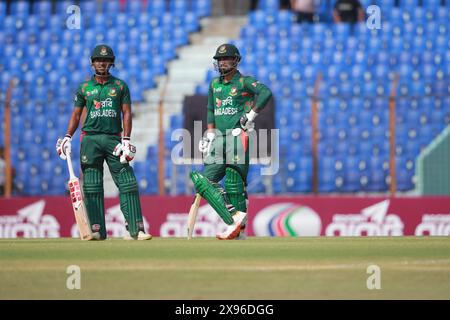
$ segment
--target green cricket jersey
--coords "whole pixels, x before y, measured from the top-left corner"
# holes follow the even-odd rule
[[[208,98],[208,114],[207,118],[208,124],[214,124],[216,129],[220,130],[222,134],[226,134],[226,130],[240,127],[240,118],[245,112],[249,112],[251,108],[257,111],[263,109],[273,94],[269,88],[252,77],[248,76],[243,76],[238,70],[229,83],[224,83],[221,77],[213,78],[210,84]]]
[[[75,107],[87,107],[86,119],[84,124],[82,130],[88,133],[96,133],[117,134],[122,132],[122,122],[121,113],[123,104],[131,104],[130,92],[128,86],[124,81],[111,76],[105,84],[101,84],[96,81],[94,75],[91,79],[80,84],[75,97]]]

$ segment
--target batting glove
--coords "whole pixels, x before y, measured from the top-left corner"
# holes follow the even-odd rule
[[[67,133],[63,139],[59,138],[58,139],[56,145],[56,150],[58,154],[61,159],[66,160],[67,158],[67,154],[70,153],[71,153],[71,143],[72,137],[68,134]]]
[[[240,124],[243,130],[248,132],[253,131],[255,126],[254,121],[254,120],[258,114],[255,111],[251,110],[250,112],[246,113],[242,116],[240,120]]]
[[[213,132],[207,132],[206,137],[203,137],[199,142],[199,151],[202,153],[209,153],[212,143],[215,138],[215,133]]]
[[[123,164],[127,163],[133,160],[135,156],[136,152],[136,147],[130,143],[130,141],[129,137],[123,137],[121,143],[120,143],[114,148],[113,155],[118,156],[120,156],[120,162]]]

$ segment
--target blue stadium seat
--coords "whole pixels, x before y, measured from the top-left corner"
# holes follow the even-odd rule
[[[79,2],[79,6],[82,12],[88,13],[90,15],[94,15],[98,13],[100,8],[98,8],[96,0],[84,0]]]
[[[212,8],[211,7],[211,1],[209,0],[198,0],[194,2],[194,10],[192,11],[196,12],[197,16],[202,17],[204,17],[210,15],[211,13]]]
[[[0,1],[0,16],[3,20],[3,17],[7,16],[6,15],[7,3],[2,1],[1,3]]]
[[[32,10],[34,15],[39,15],[45,17],[51,15],[52,11],[52,5],[51,1],[47,1],[49,0],[45,1],[41,1],[35,2],[34,1]]]
[[[183,0],[171,0],[169,6],[170,12],[174,13],[176,15],[180,15],[185,13],[189,11],[188,9],[187,1]]]
[[[63,0],[59,1],[56,1],[56,14],[59,15],[65,15],[67,14],[66,11],[68,8],[70,6],[75,4],[74,1],[68,0]]]
[[[28,1],[13,1],[10,8],[11,14],[17,17],[17,16],[26,17],[29,15],[30,11],[30,5]]]
[[[166,0],[151,0],[153,1],[148,1],[148,3],[147,10],[149,14],[156,15],[160,15],[160,14],[165,12],[167,8],[166,7]]]
[[[147,2],[139,1],[127,1],[125,5],[127,13],[133,15],[139,15],[142,13],[147,11],[147,6],[144,6],[147,4],[153,1],[145,1]]]

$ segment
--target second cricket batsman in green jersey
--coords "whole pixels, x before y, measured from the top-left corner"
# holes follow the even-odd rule
[[[243,76],[237,68],[241,58],[239,51],[233,44],[224,44],[218,47],[214,56],[216,70],[221,74],[212,80],[209,87],[207,114],[208,130],[205,137],[199,142],[199,150],[206,155],[205,160],[205,166],[203,172],[191,171],[191,178],[197,191],[212,207],[227,225],[225,232],[217,234],[217,238],[223,240],[244,239],[247,216],[248,198],[246,189],[249,164],[249,135],[254,129],[254,121],[259,112],[263,109],[272,96],[271,90],[251,76]],[[219,183],[225,177],[224,188]]]
[[[269,88],[250,76],[243,76],[237,69],[230,81],[226,82],[221,76],[213,79],[209,88],[208,101],[208,114],[207,118],[208,124],[214,124],[216,129],[225,135],[227,130],[241,127],[240,120],[243,114],[249,112],[253,109],[257,112],[264,108],[269,99],[271,98],[272,94]]]

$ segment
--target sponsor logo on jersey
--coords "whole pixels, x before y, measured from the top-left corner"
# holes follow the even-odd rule
[[[110,109],[106,109],[102,110],[95,110],[90,112],[90,117],[91,119],[99,117],[117,118],[117,114],[116,110]]]
[[[99,101],[95,100],[93,101],[95,108],[95,109],[99,109],[105,107],[112,107],[112,99],[110,98],[105,99],[107,100]]]
[[[237,113],[238,111],[238,109],[234,107],[230,107],[222,108],[220,107],[231,106],[233,105],[233,100],[231,96],[228,96],[226,99],[222,100],[216,98],[216,104],[217,108],[214,113],[216,116],[223,115],[233,115]]]
[[[222,90],[222,87],[216,87],[218,88],[214,88],[213,91],[214,93],[219,92],[223,91]]]
[[[87,96],[94,95],[94,94],[98,94],[98,89],[93,89],[95,90],[87,91],[86,94]]]
[[[256,88],[259,82],[260,81],[256,81],[252,83],[252,86]]]
[[[230,95],[232,96],[236,96],[237,94],[237,89],[238,88],[234,87],[230,90]]]
[[[112,88],[109,93],[109,96],[115,97],[117,94],[117,93],[116,89]]]
[[[233,100],[231,96],[229,96],[224,100],[222,100],[222,105],[224,106],[231,105],[233,104]]]
[[[226,108],[215,109],[214,114],[216,115],[214,116],[229,115],[234,115],[239,112],[237,108],[229,107],[228,107]]]

